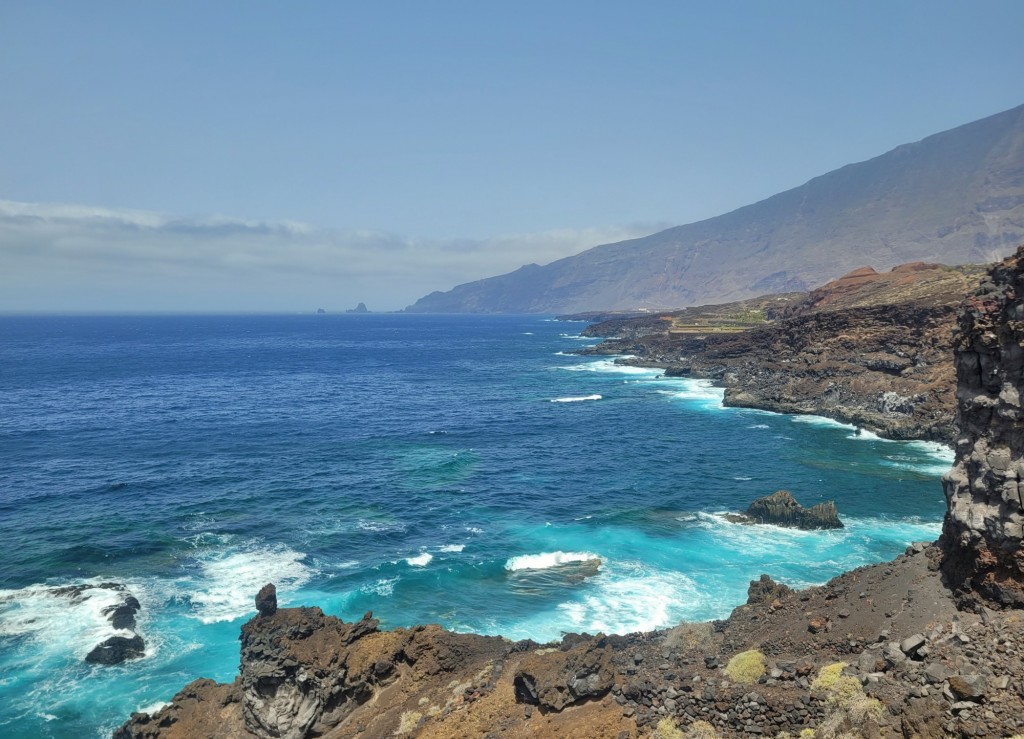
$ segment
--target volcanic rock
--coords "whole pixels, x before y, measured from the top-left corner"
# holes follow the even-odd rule
[[[548,710],[559,711],[570,705],[589,699],[600,698],[611,689],[614,679],[610,648],[589,642],[574,647],[570,651],[547,655],[538,655],[524,659],[514,677],[514,688],[517,702],[532,704]]]
[[[109,665],[117,664],[129,659],[140,657],[144,655],[144,640],[136,634],[131,637],[115,636],[108,638],[92,649],[85,658],[85,662]]]
[[[768,496],[754,500],[745,514],[756,523],[770,524],[803,529],[827,529],[844,528],[838,516],[834,502],[830,501],[805,508],[796,501],[790,492],[781,490]]]
[[[957,422],[961,432],[957,440],[955,464],[943,481],[948,508],[940,541],[945,554],[943,569],[963,601],[977,607],[985,600],[990,605],[1024,607],[1024,491],[1021,486],[1024,475],[1024,413],[1021,406],[1021,393],[1024,388],[1024,247],[994,267],[962,308],[955,340],[955,362],[957,374]]]
[[[276,588],[274,584],[269,583],[262,587],[256,596],[255,603],[258,611],[261,616],[272,616],[277,610],[277,605]]]

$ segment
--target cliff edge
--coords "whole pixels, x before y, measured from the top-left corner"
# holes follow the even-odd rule
[[[941,541],[945,554],[944,569],[963,601],[972,605],[986,600],[1004,606],[1024,607],[1024,481],[1024,413],[1021,406],[1021,393],[1024,388],[1024,246],[1013,255],[994,267],[971,297],[963,305],[954,342],[957,383],[957,424],[960,428],[954,465],[943,481],[948,505]]]

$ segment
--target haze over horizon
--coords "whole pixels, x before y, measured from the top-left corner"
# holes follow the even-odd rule
[[[363,300],[373,310],[399,309],[429,292],[723,213],[795,186],[842,165],[874,157],[894,147],[1020,105],[1024,52],[1017,43],[1024,7],[1017,2],[866,4],[845,7],[814,4],[705,6],[665,2],[630,8],[609,3],[520,4],[500,8],[461,3],[310,4],[299,12],[238,4],[101,5],[11,3],[0,9],[0,162],[0,311],[277,311],[344,310]]]

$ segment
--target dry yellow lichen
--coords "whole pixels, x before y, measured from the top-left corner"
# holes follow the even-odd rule
[[[735,682],[743,684],[754,683],[765,674],[765,657],[759,650],[748,650],[732,657],[725,669],[726,675]]]

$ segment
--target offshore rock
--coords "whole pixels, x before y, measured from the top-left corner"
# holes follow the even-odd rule
[[[144,640],[136,634],[131,637],[114,636],[107,639],[92,649],[85,658],[85,662],[109,665],[118,664],[129,659],[140,657],[144,655]]]
[[[944,552],[943,571],[965,605],[1024,606],[1024,493],[1021,488],[1024,469],[1024,415],[1020,406],[1024,381],[1024,246],[1012,256],[993,267],[978,289],[963,304],[954,341],[957,382],[957,422],[960,430],[954,466],[943,479],[948,508],[940,544]]]
[[[811,530],[844,528],[843,524],[839,518],[834,502],[830,501],[805,508],[798,503],[789,491],[781,490],[768,496],[754,500],[745,514],[756,523],[769,524]]]

